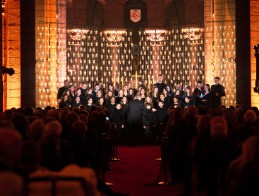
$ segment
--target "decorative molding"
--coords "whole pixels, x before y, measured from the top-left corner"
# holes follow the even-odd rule
[[[147,36],[147,40],[149,40],[150,41],[152,46],[160,46],[164,45],[163,43],[165,40],[166,36],[168,32],[167,30],[159,29],[146,29],[145,32]]]
[[[104,32],[103,30],[104,36],[105,34],[106,39],[108,42],[108,46],[119,46],[121,42],[121,40],[122,42],[125,34],[126,34],[126,30],[105,30]]]
[[[86,39],[86,34],[90,31],[86,29],[68,29],[67,31],[68,35],[70,38],[71,39],[76,41],[80,41],[81,40]]]
[[[201,39],[203,36],[204,29],[202,28],[183,28],[182,31],[183,34],[184,32],[184,37],[185,39],[189,39],[191,41],[196,41],[201,40]]]

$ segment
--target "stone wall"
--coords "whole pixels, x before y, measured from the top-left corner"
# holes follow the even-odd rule
[[[20,107],[21,103],[21,59],[21,51],[20,28],[20,0],[15,0],[11,1],[7,1],[6,6],[5,13],[3,19],[4,24],[2,29],[3,31],[3,65],[9,68],[13,68],[15,71],[14,75],[10,76],[6,74],[4,77],[4,98],[3,96],[4,101],[3,110],[8,109],[14,107]]]
[[[251,28],[250,37],[251,35],[250,43],[250,47],[251,53],[250,51],[251,67],[251,105],[259,107],[259,95],[256,93],[254,93],[253,89],[255,85],[256,73],[256,71],[259,71],[259,70],[256,70],[256,60],[254,56],[255,52],[253,48],[254,45],[259,44],[259,22],[258,24],[259,18],[259,11],[258,13],[259,5],[259,1],[255,0],[250,0],[250,30]]]

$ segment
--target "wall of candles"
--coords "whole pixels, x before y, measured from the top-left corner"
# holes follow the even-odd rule
[[[63,85],[63,81],[67,78],[66,48],[67,44],[66,34],[67,36],[66,27],[66,0],[36,0],[36,15],[35,24],[36,28],[35,32],[36,48],[36,54],[35,58],[36,62],[36,90],[36,107],[57,106],[57,91],[59,87]]]
[[[75,28],[73,29],[68,29],[67,56],[67,76],[70,82],[76,86],[79,86],[81,82],[88,82],[92,86],[95,82],[99,81],[106,85],[109,83],[115,84],[116,83],[123,84],[129,81],[130,75],[132,55],[131,50],[132,50],[131,37],[130,38],[131,33],[124,30],[109,30],[101,31],[97,29],[84,29]]]
[[[222,103],[227,106],[235,106],[236,104],[236,52],[235,47],[236,49],[235,28],[234,21],[225,21],[223,22],[215,22],[208,24],[205,28],[205,49],[206,53],[205,58],[206,63],[205,66],[205,72],[206,82],[210,84],[214,84],[214,77],[219,76],[221,79],[221,85],[225,86],[226,96],[223,98]]]
[[[221,79],[221,83],[225,86],[226,96],[222,100],[222,104],[228,106],[232,105],[235,106],[236,104],[236,51],[235,16],[235,0],[224,1],[218,0],[204,0],[204,40],[205,64],[204,68],[205,72],[205,82],[210,84],[214,84],[214,77],[218,75]]]
[[[203,68],[204,62],[203,37],[203,27],[195,28],[198,38],[191,37],[193,27],[188,26],[181,27],[176,26],[168,30],[154,29],[143,29],[139,30],[140,43],[137,47],[132,42],[132,30],[107,30],[101,31],[97,29],[91,29],[89,30],[81,28],[68,29],[67,71],[69,80],[77,87],[83,81],[93,82],[100,81],[106,84],[110,82],[114,84],[118,83],[122,85],[133,80],[133,59],[137,49],[138,61],[138,77],[143,79],[144,83],[149,86],[157,81],[157,76],[160,74],[164,75],[165,81],[173,85],[175,83],[192,85],[192,80],[204,80],[204,74]]]
[[[37,24],[36,38],[37,38],[36,57],[36,92],[36,97],[38,106],[45,107],[48,105],[56,105],[57,81],[56,72],[57,74],[57,44],[56,46],[57,40],[57,31],[56,24],[47,23]]]

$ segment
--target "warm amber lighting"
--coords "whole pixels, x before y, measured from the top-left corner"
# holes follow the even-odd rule
[[[120,42],[123,41],[124,35],[126,34],[126,30],[110,30],[112,29],[103,31],[104,34],[108,42],[108,45],[111,46],[119,46]]]
[[[152,44],[150,45],[164,45],[163,41],[165,41],[166,36],[168,32],[167,30],[159,29],[146,29],[145,31],[147,38],[147,40],[151,41]]]
[[[214,52],[205,55],[204,46],[207,40],[203,41],[203,29],[198,27],[197,32],[202,34],[197,37],[193,29],[189,35],[187,29],[192,29],[189,27],[182,30],[177,27],[167,30],[139,30],[140,41],[137,53],[139,54],[139,71],[138,76],[142,78],[146,85],[150,86],[156,82],[158,73],[164,75],[166,81],[175,85],[175,83],[188,84],[193,88],[198,80],[205,81],[204,60],[206,56],[208,62],[214,62],[215,66],[207,66],[208,73],[219,74],[223,79],[222,82],[227,88],[226,104],[231,105],[235,105],[235,87],[231,86],[230,81],[236,80],[233,76],[235,73],[235,44],[234,27],[228,27],[230,33],[218,34],[215,40]],[[95,81],[102,81],[106,86],[108,82],[123,84],[129,83],[136,72],[132,73],[132,65],[134,46],[132,42],[132,32],[114,30],[101,31],[93,29],[89,30],[85,29],[80,30],[76,28],[73,32],[70,28],[67,32],[67,55],[66,60],[67,64],[66,69],[67,77],[72,85],[78,86],[83,81],[89,82],[92,87]],[[54,78],[54,75],[48,75],[48,59],[45,57],[48,52],[49,45],[43,45],[44,34],[48,29],[40,27],[38,30],[39,40],[43,44],[39,44],[39,55],[42,55],[37,62],[40,69],[40,77],[41,81],[40,92],[40,101],[41,107],[49,103],[49,95],[52,89],[48,89],[48,85],[51,85],[50,78]],[[225,58],[220,61],[222,52],[225,51]],[[227,39],[225,46],[221,44]],[[216,29],[223,28],[215,25]],[[208,49],[214,46],[207,45]],[[210,33],[208,29],[204,32]],[[211,80],[210,84],[214,83]]]
[[[254,46],[258,44],[259,43],[258,28],[257,24],[258,22],[259,17],[257,13],[258,11],[259,1],[255,0],[251,0],[250,3],[250,14],[251,12],[250,19],[250,37],[251,35],[250,43],[251,49],[250,51],[251,67],[250,71],[251,75],[251,86],[250,84],[251,92],[251,105],[257,107],[259,107],[259,97],[258,93],[255,93],[253,88],[255,87],[256,73],[259,70],[256,70],[256,64],[255,51],[251,48]]]
[[[204,32],[203,28],[199,28],[191,27],[189,28],[183,28],[182,31],[184,34],[184,38],[188,39],[192,41],[194,41],[201,40],[201,39],[203,35],[203,30]]]
[[[84,29],[80,29],[77,28],[73,29],[69,29],[67,30],[68,36],[69,36],[71,40],[79,40],[86,39],[87,36],[86,36],[89,31],[90,30]]]
[[[1,1],[2,5],[2,14],[4,11],[4,16],[2,19],[2,37],[2,62],[6,67],[15,69],[15,74],[11,76],[4,75],[3,78],[4,87],[3,92],[3,109],[9,109],[13,107],[18,108],[21,106],[21,48],[20,25],[20,1]]]
[[[225,86],[226,90],[226,95],[223,99],[223,104],[227,106],[233,105],[234,107],[236,104],[236,61],[235,63],[236,55],[235,49],[236,47],[235,30],[235,26],[231,20],[229,23],[224,25],[220,22],[214,22],[210,25],[205,28],[205,48],[206,56],[205,54],[206,62],[206,68],[205,73],[206,79],[206,83],[213,84],[215,75],[221,77],[221,83]]]

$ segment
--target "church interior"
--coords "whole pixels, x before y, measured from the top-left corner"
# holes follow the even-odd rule
[[[1,39],[0,78],[0,195],[31,196],[35,195],[122,196],[220,196],[259,195],[258,183],[259,179],[259,91],[259,0],[49,0],[1,0],[0,35]]]
[[[36,107],[57,106],[56,98],[57,90],[63,83],[64,79],[68,79],[72,85],[78,86],[83,80],[92,83],[100,80],[105,86],[109,83],[122,85],[134,81],[136,77],[141,78],[148,87],[156,82],[158,73],[164,75],[165,81],[173,85],[177,83],[190,85],[193,90],[198,80],[212,84],[214,76],[220,76],[222,84],[226,87],[226,95],[223,101],[226,106],[234,106],[243,104],[256,106],[258,96],[254,89],[256,85],[256,64],[254,47],[257,43],[256,11],[253,10],[257,2],[253,1],[242,2],[231,0],[148,0],[144,1],[127,0],[46,0],[24,1],[2,1],[2,65],[15,70],[15,74],[11,76],[7,74],[2,75],[3,95],[1,101],[4,108],[21,107],[30,105]],[[129,13],[132,5],[142,10],[140,22],[131,22]],[[137,77],[134,69],[134,62],[137,58]]]

